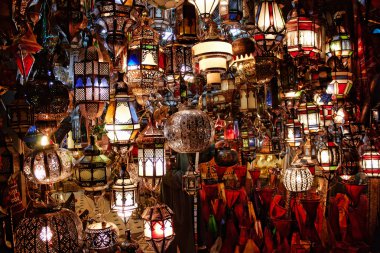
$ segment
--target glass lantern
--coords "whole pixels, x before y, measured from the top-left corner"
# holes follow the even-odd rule
[[[78,185],[85,189],[87,191],[99,191],[103,190],[108,187],[108,185],[110,182],[110,169],[108,168],[108,164],[110,160],[105,156],[101,154],[101,150],[95,144],[95,139],[92,135],[90,139],[90,144],[84,149],[82,157],[78,159],[76,163],[75,176]]]
[[[170,27],[173,22],[174,17],[173,17],[171,9],[164,9],[157,7],[152,6],[148,6],[149,11],[149,15],[150,17],[154,22],[151,27],[161,34],[161,39],[165,40],[170,39],[165,36],[165,32],[168,32],[169,29],[172,29]]]
[[[198,28],[197,21],[197,14],[195,6],[187,0],[184,0],[183,3],[176,7],[175,12],[176,19],[175,24],[175,32],[177,41],[181,43],[188,44],[194,44],[195,41],[197,41],[197,32]]]
[[[87,244],[88,249],[96,252],[100,251],[101,252],[115,252],[118,244],[118,237],[119,231],[117,227],[114,223],[108,222],[97,222],[87,225],[85,232],[85,237]]]
[[[333,79],[327,88],[326,93],[334,95],[333,96],[333,98],[338,99],[342,99],[346,97],[349,93],[353,85],[353,76],[351,72],[343,71],[339,72],[332,72],[332,79]]]
[[[110,101],[105,118],[105,128],[107,131],[107,135],[110,140],[111,144],[118,145],[124,145],[128,143],[135,138],[140,129],[139,119],[137,115],[136,103],[133,96],[128,95],[127,90],[119,87],[116,91],[115,97]]]
[[[338,173],[341,178],[346,181],[350,181],[359,171],[360,167],[360,157],[358,152],[356,148],[348,147],[343,147],[342,150],[341,166],[338,169]]]
[[[322,41],[321,34],[321,30],[320,26],[314,19],[307,17],[304,9],[298,7],[298,1],[293,1],[293,10],[289,13],[287,22],[286,23],[286,42],[288,51],[290,55],[294,58],[301,56],[307,56],[311,58],[316,58],[321,51],[321,45]]]
[[[317,159],[320,165],[325,172],[334,172],[337,168],[341,160],[341,156],[340,152],[339,147],[335,142],[329,141],[328,140],[327,144],[318,150],[318,152]]]
[[[219,14],[223,24],[229,25],[232,24],[237,23],[242,19],[243,15],[243,0],[220,0],[219,3]]]
[[[182,185],[183,191],[185,191],[188,195],[192,196],[196,195],[201,188],[202,188],[201,183],[201,175],[197,172],[192,170],[188,170],[182,177]]]
[[[175,235],[174,231],[173,212],[167,205],[163,204],[158,204],[151,207],[147,207],[144,211],[141,216],[144,222],[144,235],[145,239],[152,248],[157,253],[165,252],[168,247],[173,240]]]
[[[289,145],[291,147],[296,147],[300,146],[303,141],[303,125],[296,119],[289,119],[285,125],[285,132],[284,130],[285,136],[285,140]]]
[[[331,104],[324,104],[319,107],[321,107],[320,114],[320,126],[323,127],[328,127],[332,125],[334,123],[333,118],[333,105]]]
[[[313,178],[314,178],[307,166],[295,165],[285,169],[283,176],[283,182],[286,189],[291,192],[303,192],[308,191],[311,187],[313,182]]]
[[[194,4],[200,17],[203,19],[205,19],[210,18],[210,17],[218,5],[219,4],[219,0],[189,0],[190,3]]]
[[[297,110],[298,114],[298,118],[301,124],[303,124],[304,133],[307,134],[311,133],[315,133],[319,131],[319,125],[320,115],[318,106],[313,103],[304,103],[300,104]]]
[[[361,157],[361,166],[363,170],[363,171],[367,176],[368,177],[380,177],[380,154],[378,150],[373,146],[368,150],[364,152],[364,153]]]
[[[352,55],[353,51],[353,48],[350,36],[346,31],[342,23],[343,22],[343,18],[342,16],[343,12],[338,12],[334,15],[334,19],[337,30],[337,33],[334,35],[332,37],[328,44],[329,48],[328,56],[329,56],[333,55],[338,57],[339,58],[348,58]]]
[[[253,36],[256,42],[256,44],[260,49],[266,53],[273,52],[283,39],[285,35],[285,22],[283,17],[282,12],[275,0],[262,0],[257,4],[256,15],[256,28]]]

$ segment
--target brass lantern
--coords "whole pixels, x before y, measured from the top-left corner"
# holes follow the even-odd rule
[[[283,182],[286,189],[291,192],[304,192],[310,189],[312,185],[313,181],[313,176],[307,166],[296,165],[285,169],[283,176]]]
[[[285,22],[283,17],[282,12],[275,0],[262,0],[257,4],[256,15],[256,28],[254,32],[254,37],[256,44],[260,49],[266,53],[268,53],[276,49],[276,48],[282,41],[285,35]]]
[[[100,116],[104,108],[104,103],[109,101],[110,97],[109,62],[99,62],[99,58],[97,50],[94,46],[91,46],[82,50],[79,55],[79,62],[74,63],[74,102],[81,107],[80,108],[82,115],[89,119],[94,119]]]
[[[110,160],[105,156],[101,154],[101,150],[95,145],[95,139],[92,135],[90,139],[90,144],[85,148],[83,152],[83,156],[77,160],[76,164],[75,173],[75,177],[78,185],[88,191],[95,191],[102,190],[108,187],[108,185],[110,182],[110,169],[108,168],[108,164]]]
[[[175,24],[175,30],[177,41],[184,44],[193,44],[197,39],[197,30],[198,26],[197,21],[197,15],[195,6],[187,1],[189,0],[184,0],[183,3],[176,7],[175,12],[176,19]]]
[[[320,165],[325,172],[334,172],[337,168],[341,160],[341,154],[339,148],[339,146],[335,143],[331,141],[328,141],[323,147],[319,149],[317,158]]]
[[[197,172],[192,169],[187,171],[186,172],[182,177],[182,183],[183,191],[192,196],[196,195],[201,188],[201,177],[200,173]]]
[[[168,247],[173,240],[175,235],[174,231],[173,212],[167,205],[163,204],[158,204],[151,207],[147,207],[141,215],[144,222],[144,235],[145,239],[152,248],[158,253],[165,252]]]

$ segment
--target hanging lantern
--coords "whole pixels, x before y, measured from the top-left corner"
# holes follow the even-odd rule
[[[303,140],[303,127],[301,123],[296,119],[289,119],[286,124],[285,127],[285,140],[289,145],[291,147],[296,147],[300,146]]]
[[[164,9],[156,7],[150,5],[148,6],[149,12],[149,17],[154,21],[152,25],[152,29],[153,28],[161,35],[161,39],[165,40],[169,39],[171,39],[166,37],[165,33],[169,31],[171,23],[174,18],[172,15],[172,10],[168,9]],[[169,34],[173,35],[172,33]]]
[[[4,134],[0,131],[0,183],[4,183],[8,181],[9,177],[13,174],[13,155],[10,151],[7,146],[7,142],[12,142],[12,138],[11,140],[8,136],[9,140],[6,141]]]
[[[373,146],[372,145],[361,157],[361,166],[363,170],[364,173],[369,177],[380,177],[380,154],[378,150]]]
[[[18,135],[19,138],[23,138],[27,132],[30,126],[33,125],[34,119],[34,113],[33,109],[26,99],[24,92],[20,89],[16,93],[13,102],[7,106],[8,122],[8,126],[12,128]]]
[[[301,103],[297,110],[298,114],[298,118],[301,124],[303,124],[303,129],[305,134],[314,133],[319,131],[319,123],[320,115],[319,111],[318,106],[313,103]]]
[[[93,191],[102,190],[108,187],[108,185],[110,182],[110,170],[107,166],[110,160],[105,156],[101,154],[101,150],[95,144],[95,139],[92,135],[90,139],[90,144],[85,148],[83,152],[83,156],[76,162],[75,175],[76,180],[79,185],[88,191]]]
[[[324,104],[319,107],[321,107],[320,114],[320,126],[323,127],[328,127],[334,123],[333,118],[333,105],[331,104]]]
[[[335,12],[334,19],[337,30],[337,33],[333,36],[329,42],[329,49],[328,56],[334,55],[340,58],[348,58],[352,55],[353,51],[353,48],[352,43],[350,39],[350,36],[346,31],[342,23],[343,19],[342,14],[344,14],[344,10],[336,13]]]
[[[97,222],[87,225],[85,232],[85,237],[87,244],[87,248],[92,251],[99,252],[115,252],[118,242],[118,235],[119,231],[116,225],[110,222]]]
[[[147,207],[144,211],[141,216],[144,221],[144,235],[145,239],[152,248],[158,253],[165,252],[168,247],[173,240],[175,235],[174,230],[173,216],[174,214],[172,210],[168,206],[164,204],[158,204],[152,207]]]
[[[155,6],[159,7],[158,8],[164,9],[168,9],[175,8],[176,7],[176,3],[179,1],[175,0],[149,0],[149,2]]]
[[[79,62],[74,63],[74,102],[79,105],[83,115],[90,119],[94,119],[100,116],[103,111],[104,103],[109,101],[110,97],[109,72],[109,62],[99,62],[99,58],[97,50],[94,46],[91,46],[82,50],[79,55]]]
[[[183,191],[185,191],[188,195],[192,196],[196,195],[201,188],[202,188],[201,183],[201,175],[197,172],[193,170],[188,170],[182,177],[182,185]]]
[[[292,11],[289,13],[287,22],[286,23],[286,40],[287,48],[289,53],[293,58],[298,57],[303,55],[307,56],[311,58],[317,58],[321,50],[321,31],[320,26],[314,19],[307,17],[304,9],[298,7],[298,0],[292,1],[293,7]]]
[[[325,93],[332,94],[335,99],[342,99],[346,97],[349,93],[352,87],[353,83],[353,76],[351,72],[346,72],[342,71],[344,72],[332,72],[332,81],[328,86],[326,91],[327,92]]]
[[[317,158],[320,165],[324,171],[329,172],[334,172],[337,168],[341,160],[341,156],[338,145],[331,141],[328,141],[326,145],[323,147],[319,149]]]
[[[283,182],[286,189],[291,192],[303,192],[307,191],[311,188],[313,181],[313,176],[310,171],[306,166],[295,165],[286,169],[285,170],[283,176]]]
[[[132,33],[132,39],[128,47],[127,67],[128,83],[128,87],[130,87],[133,94],[137,96],[149,96],[157,91],[157,87],[155,87],[154,82],[161,74],[164,61],[164,56],[159,45],[159,33],[154,30],[150,25],[151,19],[147,17],[147,13],[144,12],[139,25]]]
[[[181,43],[188,44],[193,44],[197,39],[197,31],[198,27],[197,22],[197,15],[195,6],[187,0],[184,0],[183,3],[176,7],[175,12],[176,21],[175,22],[175,32],[177,41]]]
[[[189,0],[190,3],[194,4],[200,17],[203,19],[206,19],[210,18],[212,14],[218,5],[219,1],[220,0]]]
[[[63,180],[71,176],[72,172],[72,158],[70,152],[67,150],[62,148],[58,148],[58,145],[54,144],[49,145],[49,141],[47,136],[41,139],[41,146],[39,147],[25,158],[23,167],[23,171],[28,180],[35,183],[40,184],[52,184]]]
[[[138,197],[137,188],[137,184],[133,182],[133,181],[128,172],[124,163],[121,168],[119,177],[117,177],[112,187],[112,209],[116,210],[119,213],[123,215],[127,212],[131,213],[138,206],[137,201],[137,195]]]
[[[47,212],[46,211],[33,213],[33,216],[22,219],[15,231],[15,251],[22,253],[45,253],[62,252],[73,253],[80,252],[82,247],[82,224],[80,218],[73,212],[67,209],[56,210]]]
[[[133,96],[129,96],[126,89],[117,87],[115,97],[110,101],[105,118],[105,128],[107,132],[107,135],[111,143],[116,145],[121,144],[126,144],[135,138],[140,128],[139,120],[137,115],[136,106],[135,100]]]
[[[282,12],[275,0],[262,0],[257,4],[256,15],[256,28],[253,36],[256,42],[256,44],[260,49],[266,53],[273,52],[281,42],[285,35],[285,22],[283,17]]]
[[[292,109],[298,105],[302,92],[303,91],[288,90],[282,94],[282,99],[285,103],[285,107],[289,110]]]
[[[255,50],[255,43],[252,39],[248,38],[240,38],[232,41],[232,48],[234,60],[234,63],[236,63],[237,73],[242,82],[245,82],[251,84],[256,79],[255,62],[254,54]]]
[[[338,173],[341,178],[346,181],[348,181],[352,179],[359,171],[360,166],[359,163],[360,157],[358,152],[356,148],[347,147],[343,147],[341,155],[342,154],[340,167],[338,169]]]
[[[243,15],[243,0],[220,0],[219,3],[219,14],[221,19],[223,23],[229,25],[237,23],[242,19]]]
[[[209,147],[214,137],[214,126],[213,121],[209,118],[207,114],[202,111],[195,109],[185,109],[172,115],[167,121],[164,130],[164,134],[170,148],[179,153],[191,153],[200,152],[204,150]]]

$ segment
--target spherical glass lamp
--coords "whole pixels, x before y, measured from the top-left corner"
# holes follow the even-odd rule
[[[165,251],[173,240],[175,235],[174,230],[173,217],[174,213],[167,205],[163,204],[158,204],[151,207],[147,207],[141,215],[144,222],[144,236],[149,245],[153,248],[155,252],[160,253]]]
[[[164,134],[168,142],[169,147],[175,151],[181,153],[190,153],[201,152],[209,147],[214,137],[214,124],[207,114],[197,109],[186,109],[173,114],[167,121],[164,130]]]
[[[326,145],[323,147],[319,149],[317,157],[319,163],[322,168],[325,172],[334,172],[337,168],[339,164],[341,159],[341,155],[339,150],[339,146],[334,142],[330,141],[328,141]]]
[[[291,192],[303,192],[307,191],[311,188],[313,181],[313,176],[307,166],[296,165],[285,169],[283,176],[283,182],[286,189]]]
[[[371,148],[364,152],[364,153],[361,157],[361,168],[362,166],[363,171],[367,176],[368,177],[380,177],[380,153],[373,145]]]

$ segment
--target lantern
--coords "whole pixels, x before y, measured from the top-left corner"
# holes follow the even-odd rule
[[[326,93],[331,94],[333,95],[335,99],[342,99],[346,97],[350,91],[352,87],[353,83],[352,78],[352,73],[350,72],[343,71],[341,72],[332,72],[332,79],[333,79],[327,88]]]
[[[82,50],[79,56],[79,61],[74,64],[74,102],[79,105],[83,115],[90,119],[94,119],[100,116],[103,111],[104,103],[109,101],[110,96],[109,73],[109,62],[99,62],[99,58],[97,50],[94,46],[91,46]]]
[[[216,8],[219,2],[219,0],[189,0],[190,3],[194,4],[198,12],[199,16],[203,19],[209,18]]]
[[[329,141],[328,141],[326,145],[323,147],[319,149],[317,159],[324,171],[329,172],[331,171],[334,172],[339,164],[341,159],[341,155],[339,150],[339,146],[334,143],[335,142]]]
[[[287,22],[286,23],[286,40],[287,48],[289,53],[293,58],[298,57],[303,55],[307,56],[311,58],[316,58],[321,51],[321,34],[320,25],[314,20],[310,18],[305,15],[305,10],[301,8],[298,8],[298,1],[292,1],[293,7],[291,12],[289,13]]]
[[[282,96],[282,100],[283,99],[285,103],[285,107],[289,110],[294,108],[294,107],[298,105],[302,92],[303,91],[296,91],[292,89],[291,90],[285,91]]]
[[[266,53],[272,52],[281,42],[284,37],[285,33],[285,22],[281,10],[275,0],[262,0],[257,4],[256,17],[256,28],[254,32],[254,38],[258,47]]]
[[[164,132],[165,138],[167,139],[169,147],[175,151],[181,153],[191,153],[200,152],[208,148],[214,137],[214,125],[212,121],[207,114],[202,111],[195,109],[185,109],[172,115],[167,121],[165,125]]]
[[[172,15],[172,10],[159,8],[154,6],[150,6],[148,7],[149,11],[149,15],[150,17],[154,22],[151,27],[161,34],[161,39],[170,39],[165,36],[165,32],[168,32],[169,27],[171,30],[170,26],[173,21],[174,17]]]
[[[320,126],[323,127],[328,127],[333,124],[333,105],[331,104],[324,104],[319,107],[321,107],[320,114]]]
[[[168,9],[175,8],[176,6],[177,1],[175,0],[152,0],[148,1],[151,2],[151,3],[159,8],[164,9]]]
[[[25,158],[23,167],[23,171],[28,180],[35,183],[40,184],[52,184],[63,180],[69,177],[72,173],[72,158],[70,153],[68,150],[61,148],[54,144],[50,145],[47,136],[43,137],[41,142],[43,146],[39,147]]]
[[[333,36],[329,42],[329,51],[328,55],[331,54],[340,58],[349,58],[352,54],[353,52],[352,43],[350,39],[350,35],[346,32],[344,26],[342,25],[343,19],[342,14],[345,12],[338,12],[334,15],[334,19],[337,30],[337,33]]]
[[[154,82],[161,74],[164,59],[159,45],[159,34],[150,26],[151,20],[147,17],[147,13],[144,12],[139,25],[132,33],[132,39],[129,44],[128,49],[127,65],[128,85],[135,96],[148,96],[156,91],[157,87],[154,86]]]
[[[188,170],[182,177],[182,185],[183,191],[192,196],[196,195],[201,188],[202,188],[201,183],[201,175],[197,172],[193,170]]]
[[[296,165],[285,169],[283,176],[283,182],[286,189],[291,192],[303,192],[307,191],[311,188],[313,181],[313,176],[308,168],[305,166]]]
[[[117,177],[112,187],[112,208],[123,215],[127,212],[131,212],[137,208],[137,185],[138,184],[134,183],[127,170],[124,163],[121,168],[119,177]]]
[[[60,209],[60,210],[37,212],[32,215],[34,216],[23,218],[15,230],[15,251],[23,253],[45,253],[62,252],[73,253],[80,252],[82,247],[82,223],[78,216],[73,212],[67,209]]]
[[[84,149],[82,157],[76,162],[75,176],[77,183],[87,191],[94,191],[101,190],[107,188],[109,181],[110,175],[110,171],[107,167],[109,160],[107,157],[101,154],[101,150],[95,145],[95,139],[92,135],[90,139],[90,144]]]
[[[163,204],[158,204],[151,207],[147,207],[144,211],[141,216],[144,222],[144,235],[145,239],[152,248],[158,253],[165,252],[168,247],[173,240],[175,235],[174,230],[173,217],[174,213],[167,205]]]
[[[117,227],[115,224],[108,222],[97,222],[87,225],[85,232],[85,237],[87,244],[89,250],[97,251],[101,252],[103,250],[106,252],[116,252],[116,247],[118,243],[118,234],[119,232]]]
[[[7,142],[13,142],[11,141],[13,140],[9,138],[6,142],[6,140],[2,132],[0,132],[0,183],[2,183],[7,182],[9,178],[13,173],[13,155],[9,150],[7,146]]]
[[[350,180],[355,175],[359,172],[360,165],[359,164],[360,157],[358,152],[356,148],[347,147],[343,147],[342,150],[341,164],[339,168],[338,169],[338,173],[341,178],[346,181]]]
[[[301,124],[303,124],[304,133],[306,134],[310,133],[314,133],[319,131],[319,120],[320,118],[318,106],[313,103],[301,103],[297,110],[298,112],[298,118]]]
[[[364,173],[369,177],[380,177],[380,154],[378,150],[373,146],[366,151],[364,153],[361,157],[361,166],[362,168]]]
[[[8,126],[10,127],[18,134],[19,138],[23,138],[27,132],[30,126],[33,125],[34,119],[34,113],[33,109],[26,99],[25,95],[23,91],[19,90],[15,95],[14,100],[11,104],[7,105],[8,122]]]
[[[138,153],[138,174],[140,177],[152,179],[154,184],[156,178],[160,178],[166,174],[165,151],[164,147],[165,139],[162,131],[158,129],[149,121],[147,126],[140,134],[136,140],[136,142],[139,148]]]
[[[115,97],[110,101],[105,118],[105,128],[107,131],[107,135],[110,140],[111,144],[126,144],[135,138],[140,128],[139,120],[137,115],[136,106],[135,100],[133,96],[129,96],[126,89],[118,88],[116,91]]]
[[[197,22],[197,18],[196,9],[194,5],[185,0],[183,3],[176,7],[175,12],[176,21],[175,22],[175,32],[177,41],[181,43],[188,44],[193,44],[197,39],[197,29],[198,27]]]
[[[222,20],[223,24],[227,24],[228,25],[232,24],[237,23],[242,19],[243,15],[242,11],[243,7],[243,0],[220,0],[219,3],[219,13],[220,17]]]
[[[289,119],[285,125],[285,140],[289,145],[291,147],[296,147],[300,146],[303,140],[303,127],[301,123],[296,119]]]

